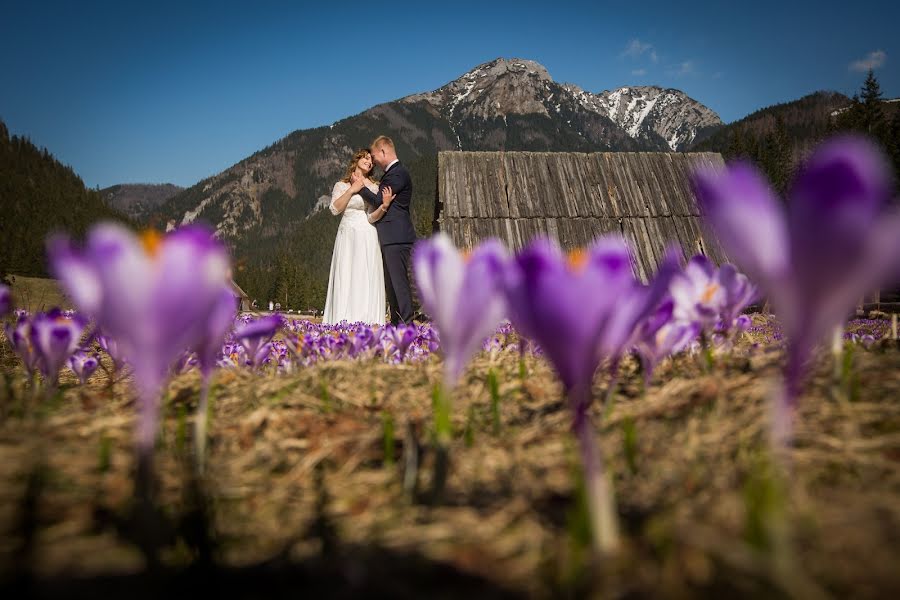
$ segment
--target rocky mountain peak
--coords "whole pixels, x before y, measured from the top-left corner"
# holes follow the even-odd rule
[[[407,103],[427,102],[444,114],[451,121],[471,116],[487,119],[513,114],[547,113],[539,100],[553,80],[544,66],[534,61],[515,58],[498,58],[477,66],[456,79],[432,92],[412,95],[400,100]]]
[[[515,115],[536,115],[551,118],[562,113],[585,112],[610,120],[617,125],[631,138],[650,148],[684,150],[704,130],[723,125],[717,114],[679,90],[654,86],[627,86],[594,94],[574,84],[559,84],[554,81],[545,67],[534,61],[516,58],[498,58],[477,66],[453,81],[432,92],[408,96],[400,101],[411,104],[426,102],[449,122],[455,133],[458,123],[474,120],[489,121]]]

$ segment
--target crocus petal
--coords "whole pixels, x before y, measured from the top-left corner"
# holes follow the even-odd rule
[[[614,302],[600,333],[598,348],[603,358],[615,358],[632,345],[639,334],[639,324],[649,317],[667,297],[673,279],[679,270],[679,252],[673,248],[669,248],[649,284],[645,286],[634,280],[623,282],[617,293],[613,294]]]
[[[849,135],[831,139],[819,146],[799,172],[790,190],[790,215],[792,235],[796,235],[809,231],[813,233],[823,227],[830,232],[847,234],[855,238],[862,234],[879,214],[891,196],[893,185],[890,166],[882,152],[870,141],[860,136]],[[810,223],[817,223],[815,228],[810,227]]]
[[[789,240],[785,216],[773,191],[761,173],[749,163],[738,162],[728,166],[722,171],[701,170],[695,173],[692,181],[694,190],[706,223],[713,231],[728,255],[755,280],[776,283],[789,278]]]
[[[8,286],[0,284],[0,317],[3,317],[10,312],[12,303],[10,290]]]
[[[758,297],[758,292],[746,276],[738,272],[734,265],[726,264],[719,268],[717,278],[724,292],[725,297],[721,312],[722,320],[726,322],[726,327],[730,327],[739,314]]]
[[[453,326],[455,307],[452,299],[458,299],[465,271],[464,261],[449,236],[441,232],[429,239],[419,242],[413,255],[413,264],[417,287],[426,310],[442,331],[447,331]]]
[[[891,169],[885,156],[869,140],[854,136],[843,136],[825,143],[817,149],[798,175],[790,193],[791,255],[799,285],[808,301],[824,294],[847,278],[870,258],[867,254],[868,236],[890,198],[892,187]]]
[[[74,251],[68,238],[61,236],[54,236],[48,242],[48,255],[54,276],[59,280],[70,296],[75,304],[88,314],[93,314],[99,310],[102,302],[102,287],[100,279],[93,266],[78,253]]]
[[[570,266],[556,243],[542,239],[533,242],[516,256],[508,269],[505,288],[510,319],[519,331],[537,342],[553,363],[567,389],[589,384],[601,357],[600,346],[603,325],[613,323],[609,313],[621,297],[635,286],[627,244],[618,236],[607,236],[597,241],[588,252],[581,266]]]
[[[206,376],[210,375],[216,363],[221,350],[224,338],[229,329],[233,326],[235,314],[237,309],[235,299],[229,287],[222,287],[221,291],[215,305],[206,319],[205,335],[198,346],[197,351],[201,372]]]
[[[482,341],[492,333],[505,315],[506,305],[502,290],[502,285],[506,262],[508,258],[505,249],[498,240],[488,240],[479,245],[473,252],[469,261],[464,266],[464,276],[456,296],[441,299],[455,309],[455,317],[453,322],[439,327],[443,334],[442,338],[448,363],[448,381],[455,382],[465,364],[477,350]]]

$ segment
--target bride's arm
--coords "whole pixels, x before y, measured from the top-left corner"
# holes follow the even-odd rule
[[[339,215],[345,210],[350,200],[353,195],[352,186],[348,186],[344,188],[341,181],[335,183],[332,192],[332,199],[329,208],[333,215]]]

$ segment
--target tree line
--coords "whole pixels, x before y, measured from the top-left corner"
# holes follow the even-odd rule
[[[98,221],[112,219],[133,226],[130,220],[104,203],[99,191],[89,189],[71,167],[61,163],[45,148],[39,148],[26,137],[10,135],[5,123],[0,121],[0,217],[0,278],[12,273],[28,276],[46,277],[45,239],[54,231],[64,231],[77,238],[82,238],[90,225]]]
[[[747,159],[755,163],[764,171],[778,191],[785,192],[798,166],[821,139],[843,131],[856,131],[869,136],[881,145],[892,162],[896,173],[900,174],[900,105],[885,103],[878,80],[870,70],[859,91],[851,98],[832,92],[817,92],[793,102],[767,107],[719,130],[707,138],[694,144],[691,150],[720,152],[726,160]]]

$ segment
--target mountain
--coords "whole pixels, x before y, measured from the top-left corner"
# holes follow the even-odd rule
[[[0,224],[0,277],[9,273],[42,277],[47,275],[44,252],[45,239],[50,232],[63,231],[80,238],[91,224],[100,220],[111,219],[128,222],[127,218],[105,205],[99,193],[86,188],[80,177],[68,166],[61,164],[45,149],[40,149],[25,137],[10,135],[5,123],[0,120],[0,204],[3,208]]]
[[[679,90],[652,86],[637,86],[602,92],[595,96],[599,102],[597,107],[628,132],[632,138],[643,140],[662,149],[676,151],[685,150],[695,140],[722,126],[722,122],[718,115],[702,104],[692,99]],[[585,103],[598,104],[592,99],[585,99]]]
[[[115,185],[99,190],[105,203],[112,208],[138,221],[144,220],[156,209],[185,188],[171,184],[166,183],[162,184],[123,184]]]
[[[740,153],[743,148],[763,144],[766,138],[775,134],[777,129],[783,128],[783,132],[791,141],[793,153],[797,160],[808,153],[815,144],[833,130],[835,116],[848,108],[852,100],[839,92],[819,91],[793,101],[774,105],[758,110],[739,120],[711,131],[707,135],[702,135],[689,148],[693,151],[708,151],[721,152],[728,158]]]
[[[741,158],[748,159],[761,167],[778,191],[785,192],[797,168],[823,139],[840,131],[854,131],[867,135],[880,145],[894,165],[895,173],[900,174],[900,103],[895,99],[883,100],[875,96],[870,103],[835,92],[819,91],[791,102],[783,103],[761,109],[735,122],[722,127],[691,145],[690,150],[720,152],[726,160]]]
[[[220,237],[237,241],[249,234],[271,237],[307,217],[316,207],[325,205],[333,183],[340,177],[353,150],[368,145],[377,134],[386,133],[398,142],[398,153],[407,164],[431,160],[440,150],[625,151],[682,149],[698,135],[722,123],[714,112],[678,91],[652,87],[633,87],[593,94],[574,85],[555,83],[545,68],[536,62],[516,59],[498,59],[479,66],[439,89],[381,104],[329,126],[295,132],[228,169],[180,193],[156,211],[161,219],[181,224],[201,219],[215,226]],[[418,209],[417,226],[422,233],[430,229],[434,182],[425,181],[424,187],[417,187]]]

